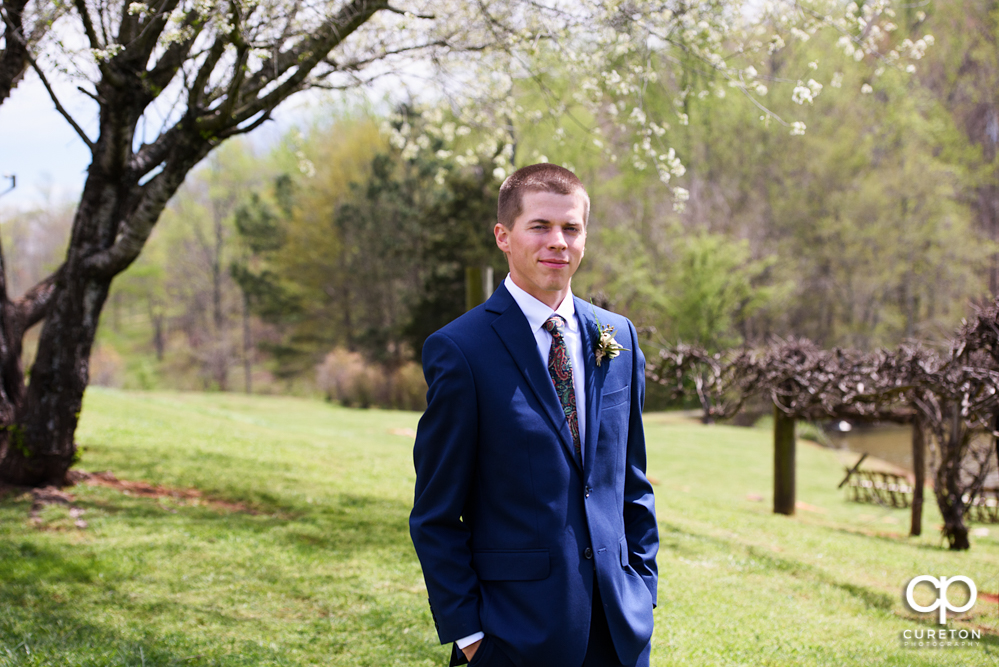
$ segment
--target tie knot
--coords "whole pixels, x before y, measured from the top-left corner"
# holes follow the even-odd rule
[[[566,324],[565,320],[560,315],[553,315],[544,323],[543,328],[553,335],[561,337],[562,331]]]

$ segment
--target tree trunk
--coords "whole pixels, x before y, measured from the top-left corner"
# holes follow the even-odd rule
[[[156,355],[157,361],[163,361],[165,350],[165,339],[163,327],[163,322],[164,318],[163,313],[158,310],[151,298],[148,301],[148,308],[150,320],[153,327],[153,342]]]
[[[24,391],[24,375],[22,361],[22,346],[23,328],[13,303],[7,297],[2,247],[0,247],[0,428],[0,465],[7,456],[11,448],[24,449],[20,430],[16,421],[19,409],[22,403]]]
[[[252,394],[252,361],[251,356],[252,350],[252,346],[250,324],[250,308],[249,295],[244,290],[243,295],[243,355],[245,382],[245,394]]]
[[[962,463],[971,435],[961,420],[958,406],[950,406],[951,428],[940,437],[940,461],[935,480],[935,492],[939,509],[944,523],[942,533],[949,543],[949,548],[956,551],[969,549],[968,530],[964,519],[967,508],[964,499],[964,489],[962,481]]]
[[[999,186],[995,183],[989,183],[978,188],[978,203],[980,224],[993,241],[999,241]],[[989,289],[993,297],[999,295],[999,253],[992,254],[989,270]],[[994,174],[993,177],[999,179],[999,174]]]
[[[795,420],[784,413],[779,407],[774,405],[774,513],[793,515],[795,511]]]
[[[926,450],[925,435],[922,420],[917,417],[912,424],[912,450],[914,475],[913,498],[911,509],[911,519],[910,536],[921,536],[922,511],[924,498],[925,474],[925,454]]]
[[[6,22],[0,19],[0,26],[3,30],[0,34],[4,39],[4,48],[0,52],[0,105],[10,96],[13,89],[22,80],[28,65],[28,52],[26,44],[21,39],[24,33],[23,14],[28,0],[6,0],[3,4]]]
[[[111,279],[77,278],[67,271],[58,284],[39,339],[37,354],[21,408],[8,429],[10,440],[0,463],[0,479],[9,483],[27,486],[61,485],[77,454],[74,436],[89,375],[88,362],[101,311],[108,294]]]
[[[228,391],[228,374],[230,358],[230,348],[227,336],[225,315],[223,309],[223,267],[222,260],[224,240],[224,230],[223,223],[224,213],[221,209],[221,203],[216,201],[212,204],[213,222],[213,244],[210,255],[210,263],[212,279],[212,317],[215,335],[215,347],[212,360],[214,378],[220,391]]]
[[[994,447],[996,455],[997,461],[997,471],[999,471],[999,411],[993,416],[992,431],[997,434],[994,438]]]

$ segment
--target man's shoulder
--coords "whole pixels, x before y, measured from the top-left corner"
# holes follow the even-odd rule
[[[485,308],[484,303],[461,315],[439,329],[428,337],[427,342],[431,344],[443,338],[464,350],[482,341],[483,337],[491,330],[491,325],[496,316]]]

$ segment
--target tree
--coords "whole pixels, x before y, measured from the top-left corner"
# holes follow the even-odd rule
[[[65,6],[60,3],[26,0],[5,0],[0,6],[0,19],[2,19],[2,31],[0,37],[4,45],[0,52],[0,105],[8,98],[13,90],[23,78],[29,65],[33,64],[32,51],[45,37],[55,22],[65,12]]]
[[[999,243],[999,4],[993,0],[966,0],[958,3],[937,2],[927,7],[928,13],[913,7],[907,12],[915,44],[929,40],[938,44],[929,55],[930,62],[920,73],[920,78],[950,112],[976,149],[977,155],[965,156],[971,172],[965,194],[976,213],[981,232],[994,241]],[[988,274],[988,285],[993,296],[999,293],[999,252],[993,249]]]
[[[318,12],[301,4],[249,3],[206,4],[176,0],[110,5],[77,0],[73,8],[94,60],[91,96],[98,108],[98,134],[93,140],[75,119],[65,114],[93,155],[73,225],[72,239],[63,266],[14,304],[0,282],[0,300],[5,304],[0,360],[2,379],[0,417],[5,433],[0,443],[0,480],[22,484],[60,483],[75,457],[74,434],[88,377],[87,362],[99,319],[112,279],[137,258],[165,206],[191,169],[224,140],[250,131],[267,121],[276,106],[294,93],[327,80],[333,71],[346,74],[354,84],[366,65],[399,51],[427,46],[424,40],[403,35],[393,44],[379,43],[372,28],[366,45],[354,36],[380,13],[393,12],[388,3],[363,0],[332,4]],[[25,387],[19,352],[24,331],[45,317],[29,386]],[[154,138],[144,137],[149,117],[168,101],[176,103]]]
[[[883,1],[831,18],[792,2],[775,4],[775,30],[768,43],[761,40],[768,32],[740,29],[741,15],[717,1],[674,9],[654,3],[624,4],[582,2],[566,7],[514,1],[493,4],[431,3],[435,16],[395,8],[386,0],[348,0],[315,4],[271,0],[210,3],[181,0],[119,3],[73,0],[75,26],[88,48],[75,52],[59,41],[48,54],[63,71],[76,66],[87,83],[80,86],[96,106],[97,134],[92,138],[49,90],[57,107],[92,153],[64,264],[19,301],[11,302],[1,281],[2,329],[0,333],[0,480],[21,484],[61,483],[76,454],[73,438],[88,377],[88,357],[112,280],[138,257],[165,206],[191,169],[227,138],[248,133],[266,122],[279,103],[309,87],[356,87],[377,75],[400,70],[399,57],[435,50],[439,61],[453,64],[451,81],[475,91],[506,90],[511,62],[546,41],[594,76],[605,80],[583,96],[597,106],[605,89],[611,91],[646,134],[654,132],[640,109],[641,100],[623,101],[656,74],[641,65],[652,49],[665,59],[678,48],[737,82],[745,78],[742,68],[727,66],[724,54],[734,39],[747,44],[749,53],[776,49],[785,39],[804,39],[827,24],[849,33],[864,53],[879,47],[872,26],[890,24]],[[45,318],[27,387],[19,355],[24,330]],[[455,54],[482,51],[481,63],[500,73],[497,79],[469,81],[469,61]],[[497,126],[517,112],[503,95],[478,122]],[[612,58],[630,64],[614,77],[606,66]]]
[[[252,393],[252,368],[254,344],[252,340],[251,314],[255,313],[265,321],[277,324],[287,324],[303,310],[298,296],[274,269],[274,255],[285,246],[287,239],[287,225],[293,214],[293,181],[286,173],[274,178],[272,202],[255,192],[251,194],[250,201],[240,206],[235,215],[235,225],[243,247],[241,257],[230,262],[230,274],[242,293],[242,334],[245,388],[246,393]]]

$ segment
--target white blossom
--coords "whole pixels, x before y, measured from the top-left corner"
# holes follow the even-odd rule
[[[316,169],[312,161],[308,159],[302,151],[297,151],[296,156],[298,160],[298,167],[301,174],[305,176],[305,178],[310,179],[314,177],[316,173]]]
[[[687,189],[678,186],[673,188],[673,207],[676,212],[680,213],[684,211],[686,206],[686,202],[689,200],[690,194]]]
[[[813,94],[810,88],[800,84],[800,83],[794,87],[792,94],[792,100],[797,104],[802,105],[806,103],[813,103]]]
[[[804,135],[806,130],[806,125],[802,122],[796,121],[791,123],[791,127],[790,134],[793,136],[800,136]]]

